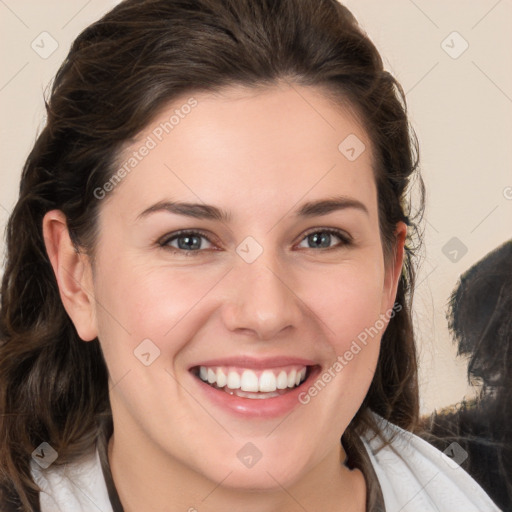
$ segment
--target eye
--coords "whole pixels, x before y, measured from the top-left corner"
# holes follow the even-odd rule
[[[160,246],[165,248],[174,249],[174,252],[181,252],[190,255],[201,252],[201,249],[206,249],[203,246],[202,240],[206,240],[209,245],[211,242],[205,234],[199,231],[184,231],[186,230],[174,233],[170,236],[164,238],[158,242]]]
[[[340,230],[334,229],[318,229],[317,227],[316,231],[312,231],[307,234],[303,240],[312,245],[306,248],[334,249],[339,246],[343,246],[350,245],[351,242],[350,237]],[[334,246],[330,246],[333,236],[341,242]]]
[[[180,253],[189,256],[194,256],[199,254],[203,251],[213,247],[204,247],[203,240],[207,240],[207,244],[213,245],[208,236],[201,231],[183,230],[170,234],[157,243],[163,248],[168,249],[175,253]],[[351,238],[346,234],[340,230],[328,228],[324,229],[317,229],[306,234],[301,243],[305,242],[311,244],[307,249],[333,249],[349,245],[351,244]],[[339,243],[331,247],[333,237],[338,239]]]

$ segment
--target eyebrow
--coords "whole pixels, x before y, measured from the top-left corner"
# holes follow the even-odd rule
[[[174,214],[191,217],[199,219],[219,221],[228,223],[231,219],[231,213],[211,205],[195,203],[165,201],[161,201],[148,208],[138,215],[137,221],[153,213],[165,211]],[[361,202],[353,198],[342,196],[338,196],[330,198],[308,202],[302,205],[295,213],[295,217],[304,218],[327,215],[335,211],[343,210],[352,208],[363,212],[369,215],[367,207]]]

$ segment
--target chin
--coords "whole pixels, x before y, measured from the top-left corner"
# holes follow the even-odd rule
[[[282,491],[282,488],[288,488],[294,485],[300,478],[303,472],[301,469],[288,467],[281,467],[271,463],[265,466],[261,460],[252,468],[227,467],[225,472],[216,471],[211,479],[217,482],[222,482],[222,487],[232,490],[237,490],[243,492],[263,492]]]

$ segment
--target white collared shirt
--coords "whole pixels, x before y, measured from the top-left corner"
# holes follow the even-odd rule
[[[460,467],[453,459],[462,459],[464,454],[457,449],[454,457],[450,458],[419,437],[383,420],[380,416],[374,415],[381,424],[383,434],[387,437],[396,434],[391,444],[379,450],[381,442],[371,431],[363,437],[363,443],[368,453],[382,490],[386,512],[500,512],[500,510],[471,476]],[[60,467],[54,466],[44,469],[31,459],[31,472],[35,482],[43,489],[40,495],[41,512],[113,512],[101,467],[98,450],[94,449],[85,455],[77,462]]]

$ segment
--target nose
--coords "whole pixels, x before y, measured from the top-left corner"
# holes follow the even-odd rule
[[[275,338],[285,331],[298,327],[303,315],[302,310],[304,305],[299,297],[297,286],[289,269],[285,270],[271,251],[266,251],[254,262],[248,263],[240,259],[230,273],[230,290],[229,297],[223,308],[223,318],[225,326],[231,331],[248,334],[260,340],[269,340]]]

